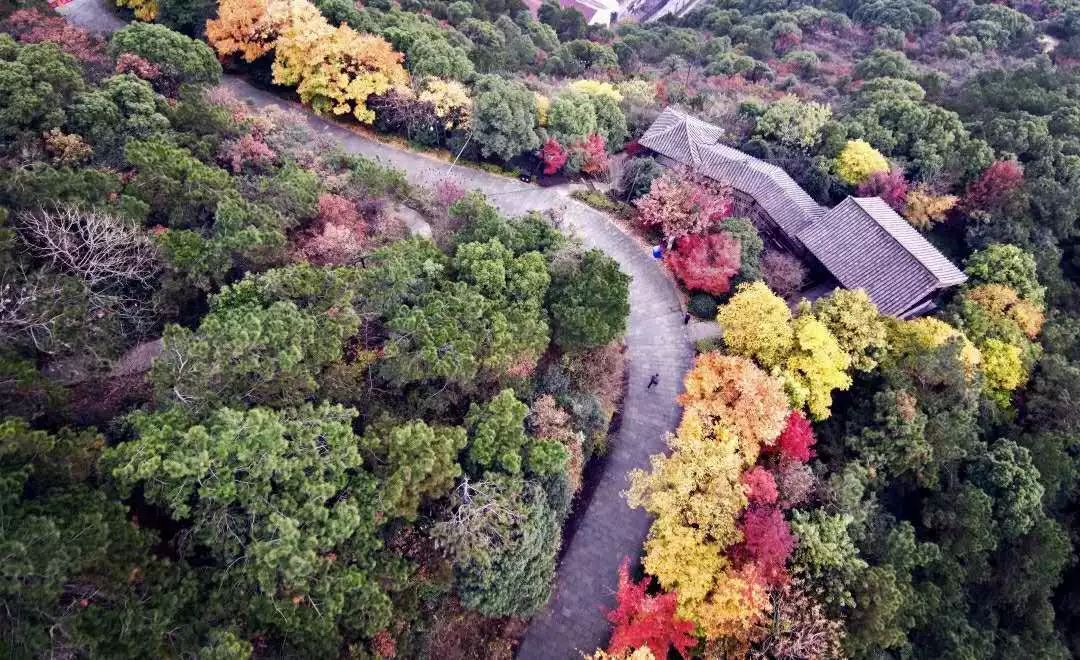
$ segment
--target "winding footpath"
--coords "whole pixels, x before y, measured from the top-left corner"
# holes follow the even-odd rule
[[[679,412],[675,399],[694,355],[674,286],[643,246],[623,232],[605,215],[569,197],[569,190],[528,186],[511,179],[460,166],[448,177],[448,163],[368,139],[304,110],[305,119],[316,132],[337,142],[342,148],[404,171],[411,183],[429,185],[450,177],[463,187],[483,192],[506,214],[516,216],[531,210],[564,209],[564,228],[576,234],[586,246],[599,249],[616,259],[623,271],[632,276],[627,344],[629,387],[624,400],[622,422],[590,501],[575,504],[586,507],[558,568],[556,590],[546,609],[534,617],[516,655],[520,660],[572,660],[606,645],[610,631],[602,611],[613,606],[619,564],[625,556],[638,563],[651,518],[642,510],[629,508],[622,493],[627,487],[627,474],[635,468],[647,468],[650,455],[664,451],[664,436],[678,424]],[[124,26],[105,0],[74,0],[58,10],[73,23],[104,34]],[[225,75],[222,85],[256,107],[277,106],[299,108],[234,76]],[[659,385],[649,391],[645,387],[651,374],[659,374]]]

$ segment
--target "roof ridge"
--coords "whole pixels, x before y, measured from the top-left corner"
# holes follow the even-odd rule
[[[862,202],[875,200],[885,209],[901,220],[906,226],[910,226],[898,213],[879,196],[860,197],[854,196],[849,196],[843,201],[851,200],[879,226],[884,230],[892,240],[928,271],[940,279],[940,275],[921,258],[889,227],[883,224]],[[951,267],[962,273],[953,263],[941,256]],[[840,206],[845,202],[841,202],[836,208]]]

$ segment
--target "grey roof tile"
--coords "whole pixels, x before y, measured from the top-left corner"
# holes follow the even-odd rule
[[[848,198],[831,211],[815,202],[783,169],[720,143],[724,130],[700,120],[677,108],[668,107],[639,140],[641,145],[752,197],[795,245],[803,244],[846,288],[864,288],[883,313],[896,315],[902,314],[935,290],[963,283],[967,277],[880,198]]]

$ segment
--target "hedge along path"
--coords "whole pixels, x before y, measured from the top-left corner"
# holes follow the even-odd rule
[[[410,183],[429,186],[449,178],[467,190],[476,190],[488,196],[504,215],[517,216],[532,210],[562,212],[564,228],[578,236],[587,247],[600,249],[615,259],[632,280],[630,288],[630,313],[626,338],[629,382],[623,405],[622,420],[590,500],[574,503],[577,508],[585,507],[573,535],[564,540],[565,552],[559,565],[554,594],[546,608],[534,617],[517,653],[521,660],[569,660],[606,646],[610,630],[603,611],[614,606],[618,566],[625,555],[637,567],[651,520],[644,510],[629,508],[622,493],[628,486],[627,475],[632,469],[647,468],[650,455],[666,451],[665,435],[676,427],[681,414],[675,400],[694,356],[677,291],[648,250],[618,227],[608,216],[569,197],[569,186],[543,189],[500,176],[462,166],[452,167],[446,162],[366,138],[303,109],[303,117],[315,132],[332,140],[346,150],[404,171]],[[57,10],[75,25],[107,34],[124,26],[107,0],[72,0]],[[275,106],[296,110],[301,107],[256,88],[237,76],[224,75],[222,85],[256,108]],[[659,384],[650,390],[645,388],[652,374],[658,374]]]

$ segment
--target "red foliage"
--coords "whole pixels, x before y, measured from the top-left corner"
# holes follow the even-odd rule
[[[630,650],[647,646],[656,658],[666,658],[670,648],[674,648],[681,656],[688,657],[688,651],[697,642],[692,635],[694,628],[693,622],[676,619],[677,594],[673,592],[650,597],[646,593],[652,578],[647,577],[635,584],[629,575],[629,558],[624,558],[619,570],[619,585],[616,595],[617,607],[605,615],[614,626],[608,653],[618,656]]]
[[[543,145],[541,149],[541,157],[544,163],[543,174],[550,175],[557,173],[564,166],[568,159],[568,154],[564,148],[558,142],[553,139],[549,138]]]
[[[4,23],[0,25],[0,32],[8,32],[22,43],[37,43],[47,41],[56,43],[62,50],[86,65],[108,65],[108,59],[105,53],[105,44],[100,38],[86,30],[72,25],[59,16],[46,14],[36,9],[21,9],[12,13]]]
[[[435,193],[438,204],[445,210],[465,196],[465,192],[464,188],[454,181],[450,179],[441,179],[435,185]]]
[[[778,497],[777,485],[772,474],[761,466],[757,466],[743,473],[742,481],[748,500],[755,504],[772,504],[776,502]]]
[[[801,37],[798,33],[792,32],[785,32],[778,35],[774,40],[773,47],[776,52],[781,53],[785,53],[797,46],[802,42]]]
[[[963,198],[963,205],[966,209],[985,211],[1001,207],[1011,193],[1020,187],[1023,182],[1023,171],[1021,165],[1014,160],[999,160],[990,165],[977,180],[971,183],[968,187]]]
[[[607,173],[609,166],[608,158],[605,141],[603,137],[597,134],[592,134],[587,137],[584,143],[575,146],[584,154],[583,163],[581,167],[581,172],[595,176]]]
[[[642,146],[638,140],[633,140],[624,146],[624,151],[628,157],[635,157],[642,154],[646,151],[646,148]]]
[[[753,563],[757,566],[759,576],[766,585],[774,586],[783,584],[788,579],[785,565],[795,545],[795,541],[788,524],[780,510],[774,507],[750,507],[744,514],[740,527],[744,538],[741,549],[747,560]]]
[[[324,193],[319,197],[318,202],[317,218],[319,222],[340,225],[353,225],[361,222],[360,215],[355,204],[349,198],[330,193]]]
[[[267,145],[263,141],[251,134],[246,134],[237,139],[226,142],[222,146],[219,158],[228,164],[233,172],[241,172],[246,164],[259,168],[270,164],[277,158],[277,154]]]
[[[320,196],[318,203],[318,215],[311,228],[295,236],[297,256],[318,265],[343,264],[351,263],[362,250],[366,238],[368,227],[362,218],[357,206],[350,199],[334,194],[327,193]]]
[[[775,445],[763,447],[766,451],[778,453],[785,459],[800,462],[807,462],[814,454],[812,447],[816,442],[810,422],[806,418],[800,411],[794,410],[790,413],[785,427],[777,439]]]
[[[117,58],[115,68],[116,73],[121,74],[126,73],[130,73],[144,80],[151,81],[157,78],[161,75],[161,71],[160,67],[132,53],[121,53]]]
[[[377,657],[383,659],[392,659],[396,657],[396,642],[388,630],[384,629],[376,633],[372,639],[372,648]]]
[[[725,232],[707,235],[693,234],[683,236],[676,241],[675,249],[667,253],[664,260],[675,276],[690,290],[697,290],[719,296],[730,290],[731,279],[739,272],[741,261],[741,250],[740,241]]]
[[[903,171],[897,168],[886,172],[875,172],[858,186],[858,195],[863,197],[878,196],[897,212],[901,211],[905,208],[908,189],[908,183],[904,177]]]
[[[733,205],[729,190],[686,169],[674,170],[669,169],[653,181],[649,192],[634,202],[639,211],[639,219],[645,226],[659,226],[666,238],[675,239],[690,234],[701,234],[706,232],[717,222],[730,215]]]

